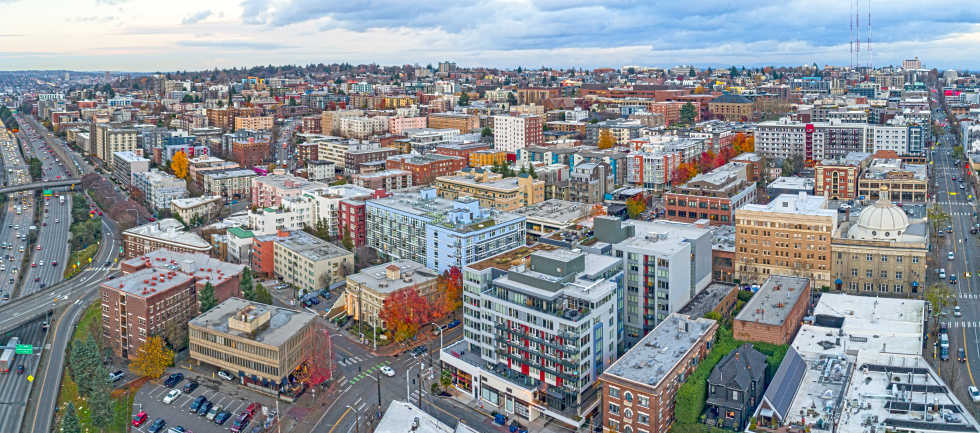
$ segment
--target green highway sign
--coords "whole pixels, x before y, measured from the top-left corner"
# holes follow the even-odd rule
[[[24,354],[28,355],[33,354],[33,346],[29,344],[17,344],[15,347],[15,354]]]

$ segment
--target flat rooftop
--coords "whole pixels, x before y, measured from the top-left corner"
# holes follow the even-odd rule
[[[809,279],[797,277],[772,275],[768,278],[762,286],[743,307],[736,320],[779,326],[784,322],[804,291],[810,284]],[[805,298],[802,302],[808,302]]]
[[[656,387],[677,364],[692,348],[697,340],[708,333],[711,328],[717,323],[713,320],[702,318],[693,319],[673,312],[603,372],[601,376],[612,376],[652,387]]]
[[[207,312],[196,317],[189,322],[193,325],[211,330],[215,332],[246,338],[271,346],[279,347],[316,318],[315,314],[250,301],[234,297],[226,300]],[[251,307],[255,317],[268,311],[272,313],[267,327],[262,328],[254,335],[249,335],[240,331],[230,329],[227,320],[247,307]]]
[[[588,204],[557,199],[550,199],[538,203],[515,210],[514,212],[518,214],[523,215],[529,219],[533,219],[556,223],[562,225],[567,225],[571,224],[587,215],[589,208]]]
[[[794,190],[810,192],[813,192],[815,185],[815,181],[813,178],[801,177],[787,177],[781,176],[767,186],[767,188],[775,189]]]
[[[119,290],[135,296],[146,298],[156,295],[158,293],[163,293],[188,282],[193,279],[190,275],[180,272],[175,271],[166,267],[149,267],[137,271],[103,283],[104,286],[110,287],[114,290]],[[164,277],[160,278],[161,273]]]
[[[823,197],[801,192],[797,194],[781,194],[774,198],[767,204],[756,204],[752,203],[743,205],[739,210],[744,211],[791,214],[802,215],[831,217],[836,219],[837,215],[837,211],[832,209],[827,209],[827,200]]]
[[[410,192],[395,192],[386,197],[367,201],[368,205],[382,206],[427,219],[430,223],[461,232],[465,232],[485,229],[497,225],[509,223],[525,217],[511,212],[505,212],[484,208],[480,208],[485,217],[473,216],[473,222],[468,225],[453,226],[449,214],[454,211],[454,201],[438,197],[422,198],[417,190]],[[455,201],[474,200],[463,196]]]
[[[397,169],[390,170],[383,170],[369,173],[365,173],[357,174],[354,176],[364,179],[371,179],[388,177],[393,176],[402,176],[411,174],[409,171]]]
[[[466,266],[475,270],[480,271],[493,267],[505,271],[518,264],[522,263],[530,257],[531,253],[538,251],[547,251],[556,249],[559,247],[549,244],[537,243],[530,246],[522,246],[483,260],[478,262],[472,263]]]
[[[214,179],[222,179],[240,177],[247,177],[258,176],[256,172],[250,169],[240,168],[233,168],[230,169],[207,171],[201,174],[205,177],[210,177]]]
[[[677,312],[695,318],[699,318],[714,310],[725,297],[734,290],[738,290],[738,286],[733,284],[714,282],[709,284],[706,288],[697,293],[692,299]]]
[[[170,202],[178,208],[190,208],[206,204],[210,202],[223,200],[221,196],[201,196],[199,197],[195,197],[174,199]]]
[[[167,218],[125,230],[123,233],[133,235],[148,237],[189,246],[196,248],[210,248],[210,244],[199,236],[193,233],[185,231],[183,224],[172,218]]]
[[[216,284],[238,275],[244,270],[244,265],[228,263],[201,253],[189,253],[177,252],[164,248],[160,248],[149,253],[126,260],[124,264],[134,267],[142,267],[164,268],[193,276],[202,279],[208,280]]]
[[[348,280],[364,285],[379,293],[391,293],[406,287],[417,285],[438,278],[439,272],[427,268],[423,265],[407,259],[402,259],[366,268],[355,274],[346,276]],[[397,267],[399,278],[391,279],[387,277],[389,267]],[[405,281],[405,276],[410,277],[410,281]]]
[[[392,400],[387,409],[375,428],[373,433],[454,433],[455,429],[443,423],[431,415],[412,404],[404,401],[396,400]]]
[[[343,248],[318,238],[305,232],[297,230],[293,232],[287,237],[276,237],[276,243],[304,258],[315,262],[332,258],[354,254]]]
[[[690,223],[662,220],[650,221],[632,220],[623,221],[623,225],[634,225],[636,234],[616,244],[616,248],[632,248],[654,250],[660,254],[669,255],[691,247],[690,239],[696,239],[712,231],[708,228],[702,228]]]

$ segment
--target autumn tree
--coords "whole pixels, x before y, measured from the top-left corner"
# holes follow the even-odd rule
[[[693,93],[698,95],[706,93],[706,89],[703,86],[699,85],[694,89]]]
[[[172,158],[171,162],[170,167],[176,177],[183,179],[187,177],[188,171],[189,161],[186,154],[182,151],[177,151]]]
[[[604,215],[606,214],[605,209],[605,207],[600,203],[595,203],[590,210],[590,211],[589,215],[593,217],[598,216]]]
[[[216,306],[218,302],[215,296],[214,286],[208,281],[198,295],[200,306],[200,312],[203,313],[208,311]]]
[[[636,218],[646,210],[646,203],[641,196],[636,198],[627,199],[625,203],[626,204],[627,212],[630,218]]]
[[[616,142],[615,138],[610,130],[606,128],[600,130],[598,141],[598,149],[606,149],[610,148],[614,146]]]
[[[714,152],[710,150],[702,153],[700,158],[698,161],[698,166],[699,172],[705,173],[710,171],[715,167],[714,165],[716,156]]]
[[[746,152],[754,152],[754,136],[748,136],[745,140],[743,147],[743,151]]]
[[[167,348],[162,337],[158,336],[151,336],[141,345],[135,360],[129,365],[133,372],[141,376],[153,378],[159,378],[164,374],[167,368],[172,364],[174,356],[174,352]]]
[[[392,293],[384,302],[382,309],[379,314],[379,318],[385,322],[387,329],[395,341],[402,341],[415,335],[421,326],[429,323],[438,317],[438,312],[430,300],[422,296],[412,287],[406,287]]]
[[[456,310],[460,306],[462,302],[461,298],[462,294],[462,274],[458,267],[453,266],[440,277],[441,282],[444,282],[445,287],[440,290],[442,297],[441,303],[442,313],[444,315]]]

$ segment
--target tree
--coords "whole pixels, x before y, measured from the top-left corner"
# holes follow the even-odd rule
[[[102,390],[96,392],[89,398],[88,403],[92,425],[101,428],[104,432],[105,426],[109,426],[113,418],[113,402],[110,397],[110,390],[105,385]],[[104,383],[106,381],[99,381]]]
[[[705,173],[710,171],[714,168],[713,164],[715,163],[716,156],[713,151],[709,150],[702,153],[698,161],[698,166],[699,172]]]
[[[80,394],[85,395],[90,395],[94,381],[88,379],[95,376],[98,369],[101,365],[100,361],[101,359],[99,348],[91,334],[84,340],[73,342],[69,353],[70,371],[72,378],[78,385]]]
[[[511,92],[512,93],[508,93],[507,100],[508,104],[511,105],[517,105],[518,102],[514,94]]]
[[[166,347],[165,343],[162,337],[158,336],[151,336],[141,345],[135,360],[129,365],[133,372],[142,376],[153,378],[159,378],[164,374],[167,368],[172,364],[174,356],[174,352]]]
[[[353,251],[354,247],[352,239],[350,235],[350,233],[349,229],[344,231],[344,235],[342,239],[342,243],[343,247],[349,251]]]
[[[216,298],[213,285],[209,282],[207,282],[204,287],[199,293],[198,296],[200,304],[200,312],[203,313],[208,311],[216,306],[218,302]]]
[[[736,67],[733,64],[730,68],[729,72],[730,78],[734,78],[738,75],[738,71]]]
[[[491,129],[488,127],[484,127],[481,132],[481,138],[490,137],[492,137],[493,133]]]
[[[188,171],[189,161],[186,154],[182,151],[177,151],[174,155],[171,161],[170,167],[173,171],[174,175],[179,178],[182,179],[186,178]]]
[[[686,125],[690,125],[694,123],[696,116],[696,110],[694,106],[691,102],[686,102],[682,107],[680,111],[680,123]]]
[[[693,93],[698,95],[706,93],[706,89],[703,86],[699,85],[694,89]]]
[[[951,220],[950,215],[945,212],[937,203],[928,209],[927,216],[928,221],[932,223],[933,233],[938,233],[949,224]]]
[[[611,131],[607,127],[600,130],[598,141],[598,149],[607,149],[612,147],[616,144],[616,140]]]
[[[953,300],[953,294],[949,286],[941,283],[928,286],[923,293],[923,298],[929,302],[932,307],[933,314],[940,314],[943,308],[949,305]]]
[[[721,314],[715,311],[710,311],[704,315],[704,317],[712,320],[719,321],[721,320]]]
[[[81,427],[79,419],[76,413],[75,407],[73,403],[69,401],[66,405],[65,412],[61,422],[61,433],[81,433]]]
[[[605,215],[605,210],[604,206],[600,203],[596,203],[590,208],[590,212],[589,215],[593,217],[598,216]]]
[[[460,306],[462,302],[462,274],[458,267],[454,266],[444,272],[440,279],[440,285],[445,284],[444,288],[440,287],[443,297],[441,306],[443,315],[450,313]]]
[[[269,291],[261,284],[257,284],[255,288],[254,294],[254,301],[257,302],[270,305],[273,303],[272,297]]]
[[[781,166],[782,176],[793,176],[799,173],[803,166],[803,161],[801,156],[795,155],[784,159]]]
[[[696,71],[692,66],[689,71],[689,72],[688,76],[692,78],[696,76],[697,75]]]
[[[252,276],[250,268],[245,267],[240,277],[239,286],[240,291],[242,295],[245,299],[252,300],[254,295],[253,290],[253,285]]]
[[[392,293],[384,302],[379,318],[384,321],[394,340],[400,342],[415,335],[420,327],[436,319],[438,310],[428,299],[423,297],[412,287],[406,287]]]
[[[628,214],[630,218],[636,218],[646,210],[646,204],[645,200],[641,196],[636,198],[627,199],[625,204],[626,204]]]
[[[468,94],[469,93],[463,92],[459,98],[458,101],[458,105],[463,106],[468,106],[470,102],[470,99]]]

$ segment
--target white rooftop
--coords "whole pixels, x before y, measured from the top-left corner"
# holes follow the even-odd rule
[[[781,194],[772,200],[767,204],[756,204],[752,203],[743,205],[739,210],[758,212],[800,214],[804,215],[833,217],[836,222],[837,212],[834,210],[826,208],[827,200],[823,197],[801,192],[797,194]]]

